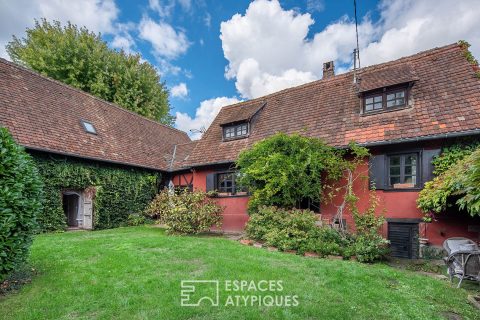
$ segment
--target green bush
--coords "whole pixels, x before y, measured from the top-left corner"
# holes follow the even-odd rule
[[[356,237],[355,244],[355,254],[358,261],[363,262],[372,262],[383,259],[387,255],[389,251],[388,247],[389,241],[385,239],[379,234],[361,234]]]
[[[197,234],[203,232],[209,231],[212,226],[220,227],[221,223],[223,208],[218,205],[213,199],[209,198],[207,193],[200,191],[194,191],[192,192],[187,189],[177,193],[170,194],[168,189],[164,188],[155,198],[146,209],[145,214],[150,217],[167,226],[167,230],[171,233],[186,234]]]
[[[19,146],[15,142],[6,128],[0,128],[0,241],[0,282],[13,270],[26,260],[32,240],[32,236],[37,228],[36,217],[41,210],[42,196],[42,184],[34,164],[29,155]]]
[[[130,214],[127,219],[127,225],[130,226],[138,226],[148,224],[152,224],[153,222],[153,220],[147,217],[141,213],[137,213],[133,214]]]
[[[266,242],[269,246],[274,246],[281,250],[298,250],[303,246],[310,236],[310,232],[316,228],[316,223],[317,219],[315,214],[311,211],[307,210],[300,210],[296,209],[290,210],[274,207],[262,206],[256,212],[252,213],[246,227],[246,233],[252,239]]]
[[[349,258],[354,255],[354,251],[352,247],[354,243],[354,238],[349,234],[342,234],[337,230],[329,226],[323,226],[316,228],[310,232],[309,240],[308,240],[303,248],[300,248],[300,252],[313,252],[317,253],[321,256],[333,255],[342,256],[345,258]]]

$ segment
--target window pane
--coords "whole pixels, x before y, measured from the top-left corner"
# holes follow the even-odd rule
[[[396,105],[396,100],[390,100],[392,101],[387,101],[387,107],[392,107]]]
[[[400,98],[396,100],[396,104],[399,105],[404,105],[405,103],[405,102],[404,98]]]
[[[400,176],[400,167],[390,167],[390,175],[392,176],[396,176],[396,175]]]
[[[390,185],[394,186],[392,185],[399,183],[400,183],[400,177],[390,177]]]
[[[412,175],[412,166],[405,166],[405,175]]]
[[[375,110],[382,109],[382,103],[376,103],[375,102],[374,107]]]
[[[395,99],[395,94],[388,94],[387,97],[387,101]]]
[[[366,98],[365,103],[368,104],[372,104],[373,102],[373,98]]]
[[[403,98],[404,96],[404,91],[399,91],[401,92],[398,92],[394,95],[396,95],[396,98]]]
[[[399,166],[400,164],[400,156],[391,156],[390,159],[390,166]]]
[[[372,111],[373,109],[373,104],[368,104],[365,106],[365,110],[368,111]]]
[[[405,176],[405,180],[404,183],[407,183],[416,184],[416,176]]]
[[[416,157],[417,159],[416,155],[409,155],[407,156],[406,156],[405,160],[405,164],[408,165],[416,165]]]
[[[374,98],[374,102],[382,102],[382,100],[383,96],[379,95],[381,96],[375,96]]]
[[[218,191],[224,193],[233,192],[233,174],[231,173],[221,173],[223,174],[218,174],[218,178],[217,176],[218,182]]]

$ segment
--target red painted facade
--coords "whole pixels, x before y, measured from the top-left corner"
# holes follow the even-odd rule
[[[230,197],[221,197],[215,198],[218,204],[224,208],[223,215],[222,230],[226,232],[238,232],[243,231],[248,220],[247,207],[249,196],[232,196]],[[212,169],[203,169],[205,170],[196,169],[191,172],[177,174],[171,178],[176,187],[179,181],[190,181],[190,178],[193,178],[193,189],[206,191],[206,176],[216,170]]]
[[[419,237],[428,239],[430,245],[441,246],[444,240],[451,237],[463,236],[479,241],[479,234],[480,218],[473,218],[463,213],[457,212],[451,212],[439,215],[436,221],[429,223],[422,222],[423,215],[416,205],[419,190],[376,190],[375,192],[379,200],[377,210],[378,214],[383,214],[388,219],[382,229],[383,236],[387,237],[388,229],[388,220],[393,219],[398,222],[410,219],[419,223]],[[224,208],[222,229],[227,232],[243,231],[248,219],[247,210],[248,202],[248,196],[231,196],[229,197],[219,197],[215,200]],[[184,173],[175,173],[172,180],[176,186],[185,185],[190,181],[193,185],[193,189],[206,190],[206,183],[207,175],[214,172],[221,172],[225,167],[212,167],[206,168],[196,168]],[[361,213],[369,207],[368,160],[364,164],[358,167],[353,177],[359,177],[355,180],[353,188],[355,193],[359,198],[358,207]],[[321,205],[321,217],[323,221],[331,223],[337,211],[337,207],[343,201],[340,193],[328,203]],[[344,216],[348,228],[353,229],[354,223],[352,217],[347,211]],[[442,144],[438,141],[429,143],[425,148],[439,148]],[[401,148],[411,148],[412,144]],[[340,181],[339,184],[345,183],[345,181]]]
[[[376,190],[375,192],[378,198],[379,202],[377,209],[377,214],[383,214],[387,220],[381,231],[384,237],[387,237],[389,219],[399,219],[398,222],[402,219],[419,219],[419,237],[428,239],[429,244],[436,246],[441,246],[446,239],[452,237],[466,237],[475,240],[480,240],[480,235],[478,227],[480,224],[480,217],[473,218],[464,213],[453,211],[438,215],[436,221],[429,223],[425,223],[421,221],[423,214],[417,207],[416,202],[419,191],[393,190]],[[353,189],[355,194],[359,197],[358,206],[360,212],[364,212],[369,206],[369,197],[368,180],[359,178],[354,183]],[[321,210],[322,218],[331,222],[336,214],[338,205],[342,203],[342,196],[338,195],[329,204],[322,204]],[[368,177],[368,164],[366,162],[358,168],[354,176],[361,176]],[[348,228],[353,228],[354,224],[352,216],[347,211],[344,217],[346,221]],[[469,231],[469,227],[472,230],[478,231]]]

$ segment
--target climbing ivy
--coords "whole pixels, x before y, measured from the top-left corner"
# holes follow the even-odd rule
[[[425,214],[424,220],[428,222],[432,221],[434,215],[446,211],[449,207],[456,206],[460,209],[465,209],[473,216],[480,215],[480,180],[478,172],[480,172],[480,142],[473,140],[465,140],[443,148],[441,155],[433,160],[434,170],[436,176],[433,180],[426,183],[417,200],[417,205]]]
[[[469,49],[470,45],[471,46],[468,42],[464,40],[457,41],[464,51],[464,55],[467,60],[474,68],[476,77],[479,78],[480,78],[480,72],[478,60],[476,59],[475,58]]]
[[[41,154],[34,154],[35,161],[44,184],[45,199],[43,213],[37,218],[42,231],[52,231],[66,229],[66,221],[62,203],[62,191],[67,189],[74,190],[83,190],[95,186],[94,209],[94,229],[100,229],[111,228],[126,225],[129,215],[141,213],[148,203],[152,200],[156,193],[160,174],[151,171],[140,169],[135,169],[113,165],[106,165],[95,162],[89,162],[70,158],[49,156]]]

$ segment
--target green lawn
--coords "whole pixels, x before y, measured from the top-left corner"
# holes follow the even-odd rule
[[[309,258],[243,246],[236,242],[218,237],[188,237],[166,236],[163,230],[152,227],[133,227],[93,232],[76,232],[39,235],[32,246],[31,263],[40,273],[18,292],[0,298],[0,318],[9,319],[232,319],[443,319],[446,313],[452,312],[461,315],[465,319],[480,319],[480,313],[467,303],[467,291],[454,289],[446,282],[389,267],[381,264],[367,265],[354,262]],[[282,280],[284,291],[273,293],[279,295],[298,295],[299,306],[294,307],[224,306],[226,295],[239,293],[225,291],[224,280]],[[220,280],[220,306],[182,307],[180,303],[181,280],[208,279]],[[267,295],[271,293],[250,291],[249,295]]]

